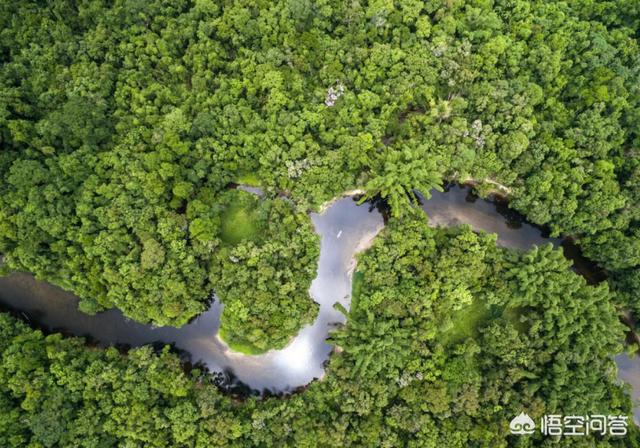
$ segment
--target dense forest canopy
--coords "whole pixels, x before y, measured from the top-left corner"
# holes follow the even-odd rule
[[[319,249],[319,237],[314,233],[309,217],[304,213],[294,211],[293,205],[283,199],[261,200],[249,193],[238,190],[231,190],[215,201],[203,202],[203,209],[195,212],[197,217],[208,213],[212,216],[208,223],[221,222],[221,246],[217,248],[207,246],[212,254],[210,279],[215,286],[215,292],[225,305],[221,318],[220,336],[233,350],[256,354],[272,348],[282,349],[302,327],[315,321],[319,306],[309,296],[308,291],[316,272]],[[205,241],[209,242],[217,232],[212,228]]]
[[[248,353],[281,346],[317,312],[307,292],[317,262],[318,243],[306,214],[346,190],[359,188],[390,203],[393,218],[372,249],[359,259],[358,288],[345,326],[332,339],[343,351],[332,358],[326,378],[291,398],[239,403],[221,395],[199,371],[183,374],[174,354],[142,348],[122,354],[85,347],[79,339],[45,336],[4,314],[0,320],[0,446],[69,446],[283,446],[546,446],[552,440],[508,438],[508,421],[522,409],[537,417],[545,413],[629,413],[630,403],[615,383],[611,355],[619,351],[622,334],[615,307],[640,311],[640,134],[640,3],[634,0],[537,0],[331,1],[88,0],[0,1],[0,272],[24,270],[81,296],[81,309],[91,314],[115,306],[137,321],[180,326],[204,310],[211,292],[216,291],[229,310],[223,317],[223,337]],[[574,236],[586,254],[610,272],[609,284],[590,286],[570,273],[559,251],[539,247],[524,254],[496,248],[494,239],[465,229],[433,230],[410,211],[414,189],[474,179],[481,194],[497,189],[508,196],[511,206],[553,233]],[[249,181],[264,188],[262,199],[228,190],[229,183]],[[636,446],[636,431],[624,440],[601,440],[601,446]],[[593,439],[563,439],[563,446],[592,446]]]

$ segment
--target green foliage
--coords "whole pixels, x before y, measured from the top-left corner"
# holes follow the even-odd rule
[[[401,152],[391,151],[386,152],[379,168],[374,172],[373,177],[365,186],[367,194],[362,200],[370,199],[378,195],[389,203],[394,216],[400,216],[406,209],[416,211],[416,209],[410,207],[416,200],[414,190],[419,190],[424,192],[426,200],[430,197],[429,193],[433,188],[442,192],[441,180],[442,174],[438,167],[438,163],[434,158],[430,158],[429,152],[423,148],[416,151],[407,148]]]
[[[257,200],[247,197],[249,193],[241,194],[231,196],[234,200],[227,205],[221,218],[222,225],[220,238],[225,243],[234,245],[244,240],[252,240],[256,238],[262,229],[258,228],[259,219],[256,208],[257,204]]]
[[[347,326],[333,337],[345,351],[332,359],[327,379],[290,400],[232,405],[209,386],[187,382],[173,356],[138,349],[123,358],[114,351],[86,350],[78,340],[42,335],[5,318],[0,323],[0,446],[37,446],[509,446],[505,423],[523,408],[537,417],[544,412],[628,412],[628,400],[613,382],[610,358],[621,336],[611,302],[639,310],[637,288],[640,263],[640,81],[638,35],[640,12],[637,0],[551,2],[542,0],[356,2],[320,1],[28,1],[0,1],[0,271],[25,270],[80,295],[82,310],[95,312],[116,306],[134,320],[179,326],[201,312],[212,288],[225,302],[222,334],[233,346],[252,352],[283,345],[316,311],[306,291],[315,271],[318,244],[305,211],[355,186],[388,199],[395,217],[382,240],[360,260],[361,276]],[[575,236],[588,255],[612,272],[615,300],[605,287],[587,287],[549,247],[522,254],[496,250],[492,239],[458,229],[447,232],[432,231],[406,213],[416,188],[426,194],[444,180],[497,181],[508,188],[512,206],[554,233]],[[226,185],[239,179],[288,196],[293,202],[228,195]],[[605,447],[638,444],[633,437],[600,442]],[[525,447],[544,444],[535,438],[521,442]]]
[[[471,303],[463,307],[452,316],[449,330],[442,329],[442,342],[447,345],[461,341],[468,338],[474,338],[478,336],[478,329],[490,316],[490,308],[488,304],[481,300],[473,300]]]
[[[223,195],[218,201],[223,229],[222,238],[225,244],[216,251],[211,264],[210,277],[218,296],[224,305],[219,336],[234,350],[249,354],[257,354],[272,348],[282,348],[304,325],[312,323],[317,315],[318,305],[310,298],[308,290],[315,275],[319,253],[319,240],[306,214],[295,210],[293,205],[284,199],[264,200],[240,190],[233,190]],[[225,224],[230,229],[225,231]]]
[[[237,184],[247,185],[253,187],[259,187],[261,186],[261,182],[260,180],[255,174],[251,173],[247,173],[239,176],[236,180]]]
[[[617,296],[616,302],[625,304],[632,312],[635,319],[640,315],[640,269],[638,268],[615,272],[611,280],[611,283]]]
[[[378,445],[391,438],[394,446],[409,443],[416,446],[510,446],[507,423],[523,409],[535,418],[547,413],[567,414],[629,409],[628,399],[617,385],[610,353],[620,351],[623,332],[606,286],[587,286],[584,279],[570,271],[561,251],[548,246],[521,252],[497,248],[494,237],[474,234],[466,227],[434,230],[418,217],[391,220],[381,237],[358,261],[362,279],[357,300],[352,306],[346,327],[331,338],[343,350],[331,360],[329,382],[340,389],[340,414],[385,415],[377,427],[370,416],[357,424],[351,421],[352,430],[370,438],[360,444]],[[635,432],[626,440],[601,442],[629,446],[639,443]],[[532,437],[527,446],[546,446],[539,435]],[[575,446],[566,437],[562,446]]]
[[[2,3],[0,94],[0,248],[9,269],[30,271],[83,297],[83,309],[97,310],[117,306],[134,319],[178,326],[199,312],[211,286],[206,279],[211,248],[199,253],[221,231],[207,217],[184,213],[204,189],[216,197],[229,182],[239,180],[288,194],[302,208],[312,207],[357,186],[388,200],[396,217],[408,209],[415,188],[426,194],[446,180],[487,179],[508,186],[513,206],[555,233],[576,236],[589,255],[613,271],[640,266],[638,125],[639,121],[638,7],[630,0],[558,2],[545,1],[350,3],[330,1],[258,3],[246,1],[210,5],[205,2],[58,2],[46,6],[30,1]],[[179,309],[180,318],[164,312]]]

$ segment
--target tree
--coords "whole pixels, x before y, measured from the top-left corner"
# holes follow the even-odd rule
[[[415,210],[410,206],[416,202],[415,195],[416,190],[420,191],[427,200],[430,196],[430,190],[435,189],[442,192],[442,175],[436,158],[428,156],[425,148],[420,148],[413,150],[406,147],[399,151],[389,150],[385,151],[374,169],[371,179],[365,185],[366,196],[362,200],[371,199],[377,196],[387,200],[394,216],[400,216],[406,211]]]

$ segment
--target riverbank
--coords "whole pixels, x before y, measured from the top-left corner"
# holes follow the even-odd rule
[[[503,197],[505,200],[512,193],[512,189],[494,180],[487,178],[480,180],[472,178],[468,178],[460,181],[461,184],[469,186],[476,189],[486,184],[492,185],[496,189],[486,191],[487,194],[494,194]]]
[[[322,214],[337,201],[343,198],[347,197],[360,196],[366,194],[365,190],[361,189],[351,189],[353,190],[348,190],[344,192],[340,195],[324,203],[319,206],[315,213]]]
[[[114,345],[138,346],[158,342],[174,345],[178,350],[190,353],[193,363],[200,363],[213,372],[223,372],[235,382],[248,390],[290,393],[314,380],[324,376],[324,366],[331,353],[340,349],[326,343],[327,334],[337,325],[345,322],[344,315],[334,308],[334,302],[349,309],[357,262],[356,254],[368,249],[384,225],[381,211],[369,205],[360,206],[350,197],[362,194],[362,190],[352,190],[324,205],[322,212],[310,214],[315,230],[321,237],[321,247],[316,279],[312,283],[309,295],[322,306],[315,324],[304,328],[283,350],[274,350],[255,356],[247,356],[234,352],[217,337],[221,308],[220,300],[214,300],[211,308],[187,325],[178,329],[169,327],[154,328],[126,320],[117,309],[91,316],[78,312],[72,295],[51,286],[24,276],[0,279],[0,300],[25,313],[34,325],[48,327],[51,331],[62,329],[66,334],[89,335],[103,346]],[[466,223],[476,230],[496,233],[500,245],[526,250],[535,244],[540,245],[549,242],[559,246],[562,240],[545,237],[541,229],[522,220],[515,225],[513,213],[503,217],[495,202],[480,199],[469,201],[470,188],[453,185],[448,192],[433,192],[431,199],[423,201],[422,208],[429,217],[430,225],[455,225]]]

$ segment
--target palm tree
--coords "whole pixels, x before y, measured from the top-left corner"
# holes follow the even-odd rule
[[[424,196],[426,200],[430,198],[430,190],[435,189],[442,192],[442,172],[435,157],[429,157],[423,148],[412,149],[406,147],[401,150],[388,150],[383,156],[365,187],[366,194],[362,201],[371,199],[378,195],[387,201],[391,209],[392,215],[396,217],[400,216],[407,210],[412,211],[416,210],[413,206],[417,201],[413,190],[419,190]]]

